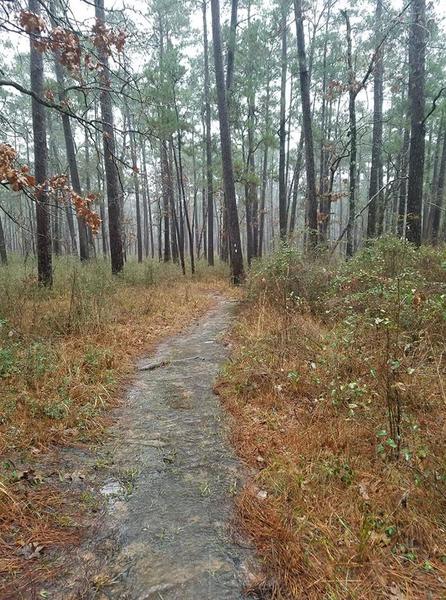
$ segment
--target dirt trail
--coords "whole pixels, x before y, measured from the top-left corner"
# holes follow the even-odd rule
[[[216,307],[184,333],[161,344],[155,356],[143,362],[129,392],[128,401],[118,412],[117,424],[112,428],[112,438],[101,451],[100,461],[113,463],[107,469],[107,479],[101,482],[101,493],[107,497],[107,509],[98,529],[82,548],[77,560],[84,574],[65,578],[62,591],[59,586],[55,597],[70,597],[130,600],[233,600],[243,598],[243,589],[253,551],[235,542],[230,529],[233,497],[240,484],[240,467],[226,439],[224,416],[212,388],[218,369],[227,356],[227,351],[219,338],[231,322],[232,302],[218,297]],[[79,592],[79,579],[84,581]]]

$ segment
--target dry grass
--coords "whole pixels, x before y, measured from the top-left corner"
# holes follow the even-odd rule
[[[37,288],[33,274],[17,263],[0,272],[0,576],[6,581],[32,571],[34,577],[44,579],[51,576],[51,570],[38,549],[34,558],[28,558],[38,546],[45,546],[45,551],[58,545],[76,541],[83,516],[77,497],[61,491],[56,478],[46,476],[38,465],[49,463],[54,447],[93,442],[100,437],[108,423],[107,410],[119,400],[121,387],[134,369],[134,358],[150,351],[159,340],[181,330],[211,306],[213,293],[227,291],[229,286],[223,270],[210,271],[202,265],[195,279],[181,277],[176,268],[153,263],[129,264],[123,278],[111,278],[108,265],[98,262],[81,267],[69,258],[56,262],[56,280],[52,291]]]
[[[355,282],[355,298],[338,286],[334,295],[325,282],[312,302],[292,291],[283,295],[283,284],[268,266],[269,274],[255,273],[249,301],[242,307],[233,335],[234,355],[217,388],[233,417],[233,441],[241,456],[256,473],[237,500],[242,526],[255,543],[265,568],[265,581],[259,586],[269,599],[409,599],[446,598],[446,530],[445,440],[446,405],[444,393],[444,314],[430,312],[427,285],[422,294],[429,320],[423,321],[415,300],[409,316],[403,311],[403,318],[417,317],[419,329],[401,327],[392,353],[402,349],[392,386],[399,390],[402,408],[400,457],[395,456],[390,442],[381,444],[388,422],[385,381],[394,356],[387,356],[387,332],[367,322],[365,305],[373,303],[371,291],[358,296],[359,283]],[[445,274],[443,270],[434,283],[437,291],[444,291]],[[381,296],[380,307],[390,310],[391,298]],[[299,280],[311,279],[311,268],[295,277]],[[349,273],[341,287],[352,282]],[[325,278],[315,273],[315,282]],[[433,274],[432,264],[425,271]]]

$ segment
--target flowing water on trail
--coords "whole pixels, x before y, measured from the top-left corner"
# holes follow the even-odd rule
[[[225,416],[212,389],[219,368],[227,357],[227,350],[220,339],[230,323],[232,302],[219,297],[214,309],[187,331],[162,343],[155,356],[143,362],[128,394],[128,402],[118,410],[110,441],[101,449],[96,461],[109,462],[104,480],[97,485],[107,505],[105,513],[73,561],[72,571],[49,597],[136,600],[237,600],[242,598],[246,578],[253,567],[253,551],[243,543],[236,543],[231,528],[233,498],[240,486],[241,468],[226,438]]]

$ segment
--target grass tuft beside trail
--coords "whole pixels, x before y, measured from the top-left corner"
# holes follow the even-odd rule
[[[37,287],[34,267],[15,261],[8,267],[0,268],[0,576],[7,583],[33,568],[35,577],[51,577],[51,568],[44,562],[47,551],[58,545],[76,541],[83,513],[88,507],[66,491],[62,493],[56,477],[41,471],[41,465],[51,460],[54,447],[97,442],[109,421],[106,411],[122,397],[122,385],[134,369],[134,359],[150,351],[159,340],[179,331],[208,309],[212,302],[212,292],[229,290],[227,275],[223,268],[210,269],[200,263],[195,278],[183,278],[177,267],[148,261],[142,264],[128,263],[122,277],[111,277],[107,263],[98,260],[82,265],[69,257],[55,262],[55,285],[51,291]]]
[[[417,599],[446,597],[446,413],[444,341],[446,337],[446,253],[444,249],[414,248],[395,239],[383,239],[368,247],[346,264],[330,264],[328,258],[304,259],[287,248],[253,267],[247,286],[247,295],[234,330],[232,359],[222,374],[217,388],[233,417],[233,441],[241,456],[255,472],[238,499],[241,525],[255,543],[264,565],[265,579],[257,586],[274,599]]]

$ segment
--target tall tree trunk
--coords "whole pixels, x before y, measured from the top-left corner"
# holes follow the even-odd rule
[[[1,264],[6,265],[7,265],[8,262],[6,246],[4,231],[1,216],[0,219],[0,260]]]
[[[61,115],[67,159],[69,168],[71,185],[75,193],[82,197],[82,191],[76,157],[76,153],[70,118],[67,114],[63,113]],[[81,261],[89,260],[88,234],[86,224],[82,218],[77,217],[79,236],[79,253]],[[66,103],[65,85],[63,69],[60,60],[60,54],[56,52],[54,61],[58,92],[59,101],[62,106]],[[49,3],[54,15],[56,7],[53,0]],[[54,28],[57,25],[52,17],[52,24]]]
[[[108,207],[109,233],[112,273],[117,274],[121,272],[124,266],[124,261],[121,218],[121,206],[122,196],[116,159],[114,125],[112,105],[110,91],[110,83],[108,58],[105,50],[99,49],[98,54],[102,69],[101,73],[102,85],[100,97],[103,137],[104,165],[106,174]],[[104,0],[95,0],[95,12],[98,22],[105,26]]]
[[[130,111],[127,105],[128,124],[129,130],[130,151],[132,164],[135,199],[136,218],[137,240],[137,257],[138,263],[141,263],[143,259],[143,245],[142,232],[141,211],[140,194],[139,173],[137,157],[135,135],[132,129],[132,122],[130,116]]]
[[[230,262],[232,278],[235,284],[240,283],[244,277],[243,259],[234,181],[228,109],[226,98],[221,39],[220,12],[219,0],[211,0],[213,40],[215,71],[220,129],[223,175],[228,226]]]
[[[161,165],[162,200],[163,200],[162,208],[164,237],[163,258],[164,262],[169,262],[171,258],[170,249],[170,226],[169,222],[170,208],[170,190],[172,186],[169,165],[167,149],[165,140],[162,140],[160,145]]]
[[[268,142],[264,142],[262,169],[262,184],[260,196],[259,232],[257,255],[261,258],[263,251],[264,231],[265,219],[266,197],[268,178],[268,151],[269,147]],[[269,109],[270,97],[270,78],[268,78],[266,90],[265,109],[264,107],[265,115],[265,134],[268,134],[270,125]]]
[[[288,4],[282,1],[281,8],[281,75],[280,98],[280,112],[279,135],[279,233],[282,241],[286,241],[287,231],[287,196],[286,173],[286,154],[285,150],[286,142],[286,91],[287,69],[287,14]]]
[[[46,134],[46,112],[44,106],[33,96],[32,101],[32,120],[34,143],[34,165],[36,185],[40,187],[36,200],[36,241],[38,265],[38,279],[40,284],[50,287],[53,282],[50,224],[49,200],[47,187],[48,167],[48,154]],[[41,38],[39,33],[30,34],[30,69],[31,89],[38,98],[43,98],[44,86],[43,54],[35,46],[34,42]],[[40,0],[29,0],[29,11],[35,14],[40,15]]]
[[[326,242],[327,238],[331,208],[330,196],[327,192],[328,184],[329,156],[327,145],[329,137],[327,130],[327,62],[328,40],[330,17],[330,4],[327,10],[327,14],[325,26],[325,34],[323,52],[323,70],[322,93],[321,122],[320,164],[319,191],[320,198],[319,203],[319,211],[320,215],[319,224],[319,235],[321,241]],[[330,117],[331,119],[332,100],[329,104],[330,110]]]
[[[307,211],[310,245],[315,246],[317,242],[317,230],[318,226],[317,219],[317,201],[314,150],[310,94],[310,81],[306,58],[302,8],[302,0],[294,0],[294,4],[296,24],[296,32],[300,77],[300,82],[302,109],[302,118],[305,148],[307,188]]]
[[[247,188],[247,216],[249,215],[249,223],[247,218],[248,236],[248,264],[250,264],[252,258],[257,256],[258,238],[258,189],[255,170],[255,110],[255,104],[256,100],[255,93],[255,85],[253,76],[255,59],[254,55],[255,47],[253,43],[252,35],[250,35],[248,45],[248,82],[247,101],[248,107],[247,140],[248,142],[246,166],[248,175]],[[251,0],[249,0],[248,9],[248,31],[251,27]]]
[[[383,167],[382,162],[383,126],[383,88],[384,66],[381,50],[380,50],[375,62],[374,77],[374,106],[373,119],[372,152],[370,176],[369,193],[368,197],[370,202],[368,211],[367,236],[369,238],[382,234],[382,224],[381,214],[383,211],[383,197],[382,193],[378,195],[378,191],[382,188],[382,171]],[[382,0],[376,0],[375,23],[375,46],[378,47],[380,36],[382,36],[382,19],[383,5]]]
[[[300,137],[293,179],[292,203],[290,213],[290,221],[289,230],[290,238],[293,234],[295,229],[296,221],[297,206],[298,194],[298,190],[302,165],[304,138],[303,131],[302,130]]]
[[[142,145],[142,156],[143,178],[144,183],[143,190],[143,199],[144,221],[144,229],[145,251],[146,258],[149,256],[149,242],[150,244],[150,255],[153,260],[155,255],[154,246],[153,215],[152,214],[151,197],[149,189],[146,158],[146,150],[145,143],[143,140]]]
[[[211,131],[210,85],[209,68],[207,20],[206,0],[202,2],[203,22],[204,65],[204,89],[205,111],[205,125],[206,147],[206,169],[207,191],[207,258],[209,266],[214,266],[214,208],[213,185],[212,154]]]
[[[438,181],[435,187],[435,194],[433,197],[433,204],[431,207],[431,238],[433,243],[436,244],[439,242],[439,233],[441,216],[441,212],[443,208],[445,191],[446,175],[446,127],[443,131],[443,144],[441,158],[438,175]]]
[[[191,224],[188,207],[186,200],[186,195],[184,185],[184,179],[182,155],[182,137],[181,132],[179,129],[177,133],[178,151],[178,162],[177,164],[175,150],[174,151],[174,157],[177,169],[179,189],[180,201],[182,197],[184,214],[186,222],[186,226],[188,237],[191,268],[191,273],[194,274],[195,272],[194,243],[193,231]]]
[[[90,166],[90,149],[88,137],[88,132],[87,128],[84,128],[85,155],[85,190],[89,192],[91,191]],[[89,256],[93,256],[96,257],[96,252],[95,239],[92,231],[90,227],[86,226],[85,222],[82,223],[86,228],[89,252]]]
[[[349,125],[350,147],[349,176],[349,210],[347,226],[347,247],[346,252],[348,257],[352,257],[354,250],[354,224],[356,201],[356,184],[357,162],[357,135],[356,112],[356,84],[352,53],[352,37],[350,20],[347,11],[343,11],[347,29],[347,60],[348,72],[349,94]]]
[[[231,0],[231,13],[229,35],[227,50],[227,66],[225,86],[226,86],[226,99],[228,110],[228,118],[230,121],[231,109],[231,98],[235,60],[236,36],[238,13],[238,0]],[[229,229],[227,209],[227,203],[225,199],[222,208],[221,233],[220,256],[221,260],[228,262],[230,250],[229,247]]]
[[[408,126],[406,125],[403,132],[403,141],[400,160],[400,172],[401,182],[399,188],[398,217],[398,235],[402,237],[406,235],[406,224],[407,202],[407,182],[408,158],[410,139],[410,134]]]
[[[238,13],[238,0],[231,0],[231,14],[229,34],[227,49],[227,61],[226,84],[227,101],[230,106],[230,99],[232,88],[234,70],[235,58],[236,36]]]
[[[425,150],[425,125],[424,121],[425,105],[425,61],[427,32],[426,27],[425,0],[413,0],[411,6],[411,23],[409,37],[409,111],[411,122],[409,164],[409,172],[407,202],[407,239],[417,245],[421,245],[421,224]]]

